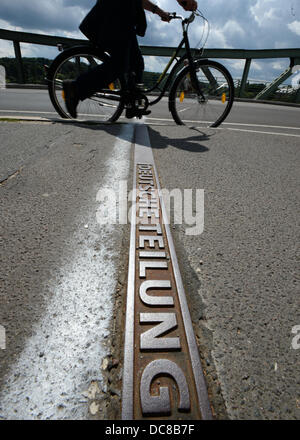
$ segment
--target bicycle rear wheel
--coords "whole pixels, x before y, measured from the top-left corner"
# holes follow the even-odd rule
[[[231,109],[234,99],[234,86],[232,78],[227,69],[219,63],[208,60],[197,60],[195,64],[196,75],[202,96],[198,95],[191,81],[191,76],[190,67],[188,66],[181,71],[175,80],[170,92],[169,101],[169,108],[176,123],[180,125],[191,124],[198,124],[211,127],[216,127],[222,123],[228,115]]]
[[[66,109],[64,99],[62,87],[63,80],[74,80],[81,74],[94,67],[102,64],[106,55],[101,55],[95,48],[87,46],[69,48],[63,52],[54,60],[47,73],[48,89],[51,101],[54,107],[60,116],[64,118],[71,118]],[[123,86],[123,82],[117,79],[105,89],[101,90],[83,101],[80,101],[77,108],[78,118],[89,120],[95,120],[103,122],[113,122],[117,120],[123,111],[124,106],[120,96]]]

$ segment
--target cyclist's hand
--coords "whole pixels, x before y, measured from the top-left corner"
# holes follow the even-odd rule
[[[166,12],[162,10],[161,9],[158,13],[161,18],[162,21],[169,22],[171,19],[170,13],[168,12]]]
[[[177,0],[178,3],[187,11],[194,11],[196,10],[198,6],[197,1],[193,0]]]

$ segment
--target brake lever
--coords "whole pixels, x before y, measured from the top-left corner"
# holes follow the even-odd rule
[[[179,19],[183,20],[185,18],[176,14],[178,13],[174,12],[171,12],[173,13],[169,13],[169,15],[172,21],[172,19]]]

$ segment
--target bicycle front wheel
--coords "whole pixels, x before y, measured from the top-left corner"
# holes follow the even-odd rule
[[[51,101],[54,107],[60,116],[64,118],[71,118],[66,109],[65,104],[62,85],[64,80],[75,80],[78,76],[103,63],[105,59],[105,55],[101,55],[95,48],[87,46],[75,47],[66,50],[59,55],[52,63],[47,74],[48,88]],[[78,118],[86,120],[94,120],[102,122],[113,122],[117,120],[123,111],[124,106],[120,97],[123,85],[121,80],[117,79],[106,88],[94,93],[91,97],[79,102],[77,109]]]
[[[217,127],[223,122],[230,112],[234,99],[234,86],[232,78],[227,69],[219,63],[208,60],[199,60],[194,63],[195,70],[200,92],[196,90],[195,84],[192,79],[190,66],[185,67],[178,75],[171,89],[169,99],[169,108],[176,123],[180,125],[193,124],[198,124],[202,126]]]

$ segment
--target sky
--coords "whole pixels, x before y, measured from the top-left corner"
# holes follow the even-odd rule
[[[210,23],[210,32],[205,48],[265,49],[292,48],[300,48],[300,0],[200,0],[198,6]],[[0,0],[0,28],[5,29],[78,38],[84,38],[78,29],[79,24],[91,7],[95,4],[95,0]],[[140,45],[177,46],[181,38],[181,28],[179,22],[163,23],[157,15],[147,12],[148,29],[145,38],[139,38]],[[279,75],[290,64],[288,59],[272,59],[267,61],[253,61],[250,72],[249,77],[258,80],[271,80]],[[56,48],[25,44],[21,44],[22,56],[54,58],[57,54]],[[155,1],[163,10],[179,13],[184,16],[188,15],[178,4],[176,0],[157,0]],[[199,18],[190,28],[190,35],[192,46],[196,46],[202,34],[202,23]],[[160,58],[146,57],[146,70],[161,71],[166,63],[166,59]],[[244,60],[233,60],[226,63],[234,78],[240,78],[243,70]],[[14,56],[13,46],[11,42],[0,40],[0,57],[7,56]]]

